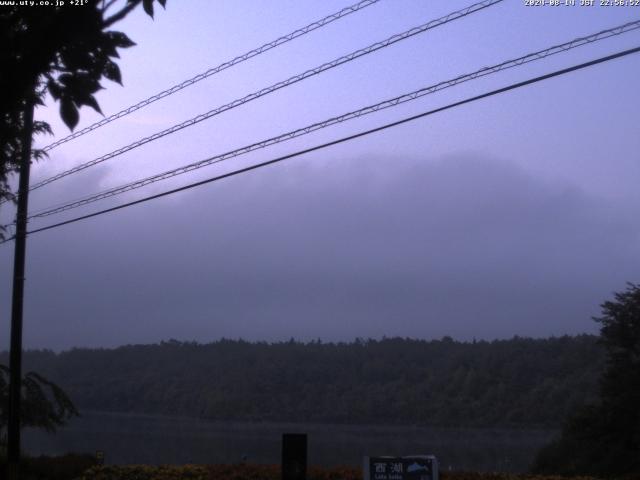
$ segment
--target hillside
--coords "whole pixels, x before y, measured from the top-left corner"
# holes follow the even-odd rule
[[[81,409],[185,415],[228,420],[421,424],[479,426],[534,426],[557,427],[576,406],[593,398],[604,358],[594,336],[583,336],[537,339],[514,338],[509,340],[462,343],[446,338],[430,341],[405,339],[359,340],[353,343],[289,342],[271,344],[224,340],[208,344],[184,343],[173,341],[152,345],[133,345],[112,349],[75,349],[60,353],[48,351],[26,351],[24,368],[39,372],[60,384]],[[0,355],[0,363],[7,363],[6,352]]]

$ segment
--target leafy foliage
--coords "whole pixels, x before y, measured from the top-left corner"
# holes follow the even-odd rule
[[[570,475],[587,474],[601,476],[640,475],[640,285],[630,284],[625,292],[615,294],[615,301],[608,301],[602,304],[602,317],[593,319],[601,324],[600,342],[606,350],[606,368],[600,381],[600,397],[597,402],[581,409],[567,421],[560,438],[539,453],[534,470],[542,473],[553,472]]]
[[[141,480],[179,480],[183,479],[200,480],[209,480],[208,471],[204,466],[192,465],[175,466],[167,465],[158,466],[138,465],[128,465],[126,466],[97,466],[90,469],[83,474],[78,480],[128,480],[132,479]]]
[[[23,456],[21,459],[21,465],[20,470],[21,476],[21,480],[66,480],[75,479],[81,476],[87,470],[96,465],[96,458],[87,454],[65,454],[67,455],[53,457],[43,456],[35,457]],[[6,468],[6,461],[0,458],[0,473]]]
[[[358,341],[354,343],[287,342],[271,344],[224,340],[206,345],[171,341],[160,344],[128,346],[115,349],[76,349],[58,354],[47,351],[25,352],[25,364],[58,380],[82,408],[94,410],[187,415],[223,420],[364,423],[395,423],[458,426],[559,426],[564,418],[595,392],[603,358],[594,336],[580,336],[533,340],[521,338],[500,341],[460,343],[447,338],[431,341],[400,339]]]
[[[0,81],[0,199],[14,199],[8,184],[8,178],[11,173],[17,171],[22,154],[24,134],[24,111],[32,103],[42,105],[45,93],[60,103],[60,115],[67,126],[73,130],[79,121],[79,108],[87,105],[100,113],[100,108],[94,94],[103,88],[100,82],[102,77],[121,84],[122,78],[119,68],[114,59],[118,58],[118,48],[126,48],[136,45],[124,33],[107,30],[114,24],[124,18],[141,3],[148,15],[153,16],[153,0],[127,0],[114,13],[109,12],[118,2],[111,0],[106,2],[92,1],[78,8],[59,7],[53,8],[27,8],[18,4],[2,6],[0,12]],[[45,122],[36,122],[33,134],[52,132]],[[156,0],[164,7],[167,0]],[[42,156],[41,152],[36,152],[35,157]]]
[[[220,480],[224,479],[243,480],[278,480],[282,479],[280,467],[276,465],[263,465],[238,464],[234,465],[215,465],[199,466],[195,465],[175,466],[164,466],[156,467],[135,465],[129,466],[115,466],[93,467],[77,480],[127,480],[131,479],[144,480],[169,480],[187,478],[196,480]],[[443,472],[439,473],[442,480],[562,480],[558,477],[509,474],[499,473],[453,472]],[[326,468],[310,466],[307,477],[310,480],[361,480],[363,476],[361,468],[345,467],[336,467]],[[574,480],[596,480],[588,477],[578,477]]]
[[[21,426],[42,428],[52,432],[58,427],[64,425],[71,417],[79,415],[73,403],[60,387],[35,372],[28,372],[22,380]],[[8,418],[9,388],[9,368],[0,364],[0,435],[7,426]]]

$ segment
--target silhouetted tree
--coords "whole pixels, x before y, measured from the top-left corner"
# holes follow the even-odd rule
[[[547,426],[555,428],[591,394],[594,401],[603,363],[603,348],[596,344],[596,335],[544,339],[514,339],[489,342],[463,343],[455,341],[399,339],[360,340],[355,343],[282,342],[273,344],[223,340],[205,345],[170,341],[154,345],[133,345],[112,349],[75,349],[65,352],[25,351],[25,365],[49,377],[60,379],[60,384],[79,407],[89,410],[190,415],[222,420],[429,424],[453,426]],[[8,356],[0,352],[0,363]]]
[[[60,387],[43,377],[33,372],[29,372],[23,377],[22,384],[21,426],[41,428],[51,432],[55,431],[57,427],[64,425],[71,417],[79,415],[77,410],[72,401]],[[9,377],[9,368],[0,364],[0,444],[2,444],[8,419]]]
[[[45,7],[34,7],[5,5],[0,10],[0,144],[0,199],[15,199],[8,185],[9,174],[18,170],[21,156],[25,108],[32,103],[41,104],[46,92],[60,104],[60,115],[67,126],[73,130],[79,120],[79,107],[88,106],[100,112],[100,108],[94,96],[102,87],[99,80],[103,77],[121,84],[121,73],[115,61],[118,56],[117,49],[135,45],[124,33],[108,30],[112,25],[124,18],[140,4],[148,15],[153,16],[154,1],[165,7],[166,0],[114,0],[102,1],[93,0],[81,6]],[[44,122],[35,122],[32,134],[51,133],[49,125]],[[38,158],[43,155],[43,151],[33,151],[33,157]]]
[[[600,397],[597,404],[586,406],[568,420],[559,439],[540,452],[533,469],[538,473],[585,474],[600,476],[613,476],[640,474],[640,285],[630,284],[625,292],[615,294],[615,301],[608,301],[602,304],[602,317],[593,319],[601,324],[600,341],[606,350],[607,358],[606,368],[600,380]]]

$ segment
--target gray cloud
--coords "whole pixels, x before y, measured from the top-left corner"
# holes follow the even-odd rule
[[[598,313],[598,304],[637,276],[640,230],[636,223],[638,205],[618,205],[573,186],[540,180],[508,162],[466,154],[433,160],[367,159],[299,161],[241,176],[167,199],[37,235],[31,238],[25,338],[26,345],[57,348],[75,345],[107,345],[156,341],[170,337],[208,341],[224,336],[253,339],[310,338],[320,337],[328,340],[386,336],[481,338],[509,337],[515,334],[541,336],[596,330],[589,317]]]

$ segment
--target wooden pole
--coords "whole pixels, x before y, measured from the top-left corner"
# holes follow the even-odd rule
[[[22,154],[20,160],[18,198],[16,220],[12,306],[10,352],[10,376],[8,422],[8,447],[7,452],[9,480],[18,480],[19,476],[20,452],[20,429],[22,362],[22,343],[24,280],[26,249],[27,218],[33,123],[34,103],[32,98],[33,92],[29,92],[29,98],[26,103],[23,121]]]

